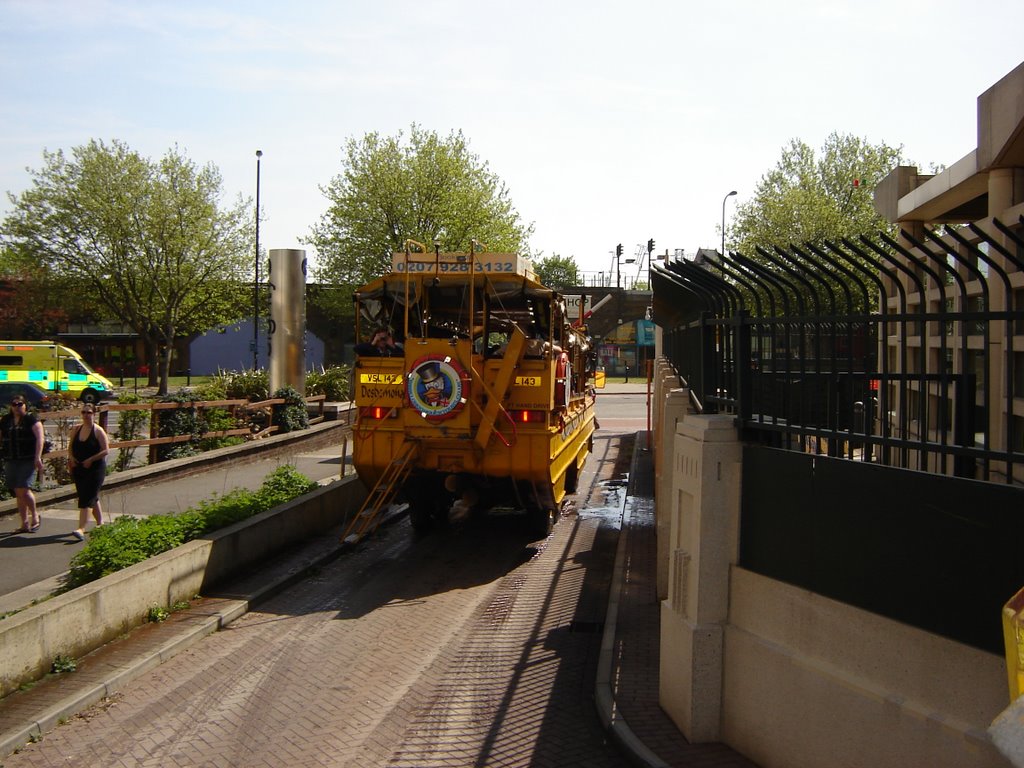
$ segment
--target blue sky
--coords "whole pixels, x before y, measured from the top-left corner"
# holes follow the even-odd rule
[[[213,163],[222,171],[226,198],[255,197],[256,149],[261,149],[261,246],[295,248],[328,207],[320,188],[341,170],[343,143],[371,131],[393,135],[415,123],[443,134],[461,128],[474,151],[506,182],[521,218],[534,224],[533,251],[574,257],[585,270],[608,270],[617,242],[630,254],[652,237],[659,251],[718,246],[723,196],[733,188],[744,201],[794,137],[818,148],[833,130],[904,148],[905,156],[921,165],[952,164],[976,146],[976,98],[1023,59],[1024,3],[1005,0],[824,0],[817,2],[734,0],[695,3],[682,0],[469,2],[465,0],[290,2],[0,0],[0,191],[18,193],[31,183],[26,168],[42,167],[42,152],[115,138],[154,160],[176,145],[198,164]],[[4,194],[0,215],[10,210]]]

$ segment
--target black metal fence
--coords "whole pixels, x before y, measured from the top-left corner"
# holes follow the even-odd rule
[[[748,257],[738,253],[699,262],[674,262],[652,268],[654,318],[663,331],[663,350],[690,391],[694,407],[700,412],[734,414],[745,442],[740,523],[740,564],[748,569],[998,654],[1001,649],[1000,607],[1024,584],[1024,563],[1016,552],[1024,530],[1024,242],[1016,231],[995,220],[999,240],[972,225],[944,237],[923,233],[921,242],[905,232],[899,243],[886,237],[791,247]]]
[[[690,389],[695,407],[703,413],[735,413],[744,438],[762,445],[988,481],[1024,484],[1024,260],[1022,231],[993,220],[998,238],[971,224],[941,236],[925,229],[920,240],[903,231],[900,243],[886,236],[762,250],[751,256],[735,253],[700,261],[678,261],[652,267],[654,318],[664,333],[664,352]]]

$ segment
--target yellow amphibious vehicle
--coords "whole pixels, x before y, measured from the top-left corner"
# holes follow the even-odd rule
[[[566,493],[573,493],[592,444],[595,423],[595,401],[592,381],[596,360],[587,337],[567,314],[563,297],[538,282],[529,261],[514,254],[417,252],[393,255],[392,271],[355,293],[358,344],[353,380],[353,397],[357,410],[353,450],[354,467],[370,491],[364,509],[345,536],[354,541],[370,528],[380,509],[393,501],[407,501],[414,530],[421,534],[434,525],[489,508],[518,509],[529,515],[537,534],[547,534]]]

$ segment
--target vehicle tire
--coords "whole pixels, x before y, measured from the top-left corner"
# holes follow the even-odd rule
[[[568,494],[576,493],[578,486],[579,473],[576,459],[567,468],[565,474],[565,481],[564,485],[565,491]]]
[[[556,520],[556,513],[554,509],[549,507],[535,507],[527,511],[527,524],[529,529],[530,535],[536,539],[547,538],[551,533]]]
[[[415,536],[420,537],[425,536],[431,532],[434,526],[435,519],[431,509],[427,505],[414,504],[410,504],[409,517]]]
[[[84,403],[95,404],[100,400],[99,395],[94,389],[84,389],[80,395],[79,399]]]

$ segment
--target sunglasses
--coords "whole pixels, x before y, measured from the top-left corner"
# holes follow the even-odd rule
[[[83,410],[80,412],[84,415],[94,415],[94,410],[89,409],[91,410]]]
[[[25,401],[11,401],[10,405],[13,406],[17,407],[18,406],[22,406],[26,404]]]

